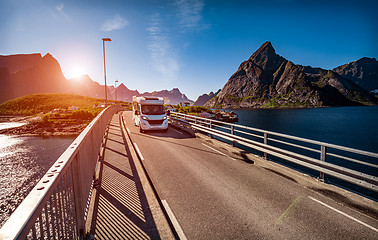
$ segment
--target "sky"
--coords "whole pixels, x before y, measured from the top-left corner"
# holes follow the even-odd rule
[[[373,1],[273,0],[258,1],[254,0],[129,0],[112,1],[82,0],[0,0],[0,55],[39,53],[43,55],[49,53],[58,60],[67,79],[87,73],[94,81],[104,84],[103,45],[102,38],[111,38],[112,42],[105,42],[107,85],[114,85],[116,80],[132,90],[137,90],[142,93],[177,88],[191,99],[196,100],[199,95],[221,89],[243,61],[247,60],[264,42],[270,41],[278,54],[296,64],[332,69],[340,65],[366,57],[378,58],[378,1]]]

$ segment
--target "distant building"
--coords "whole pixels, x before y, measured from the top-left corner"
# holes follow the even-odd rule
[[[190,106],[190,102],[180,102],[180,106],[182,106],[186,107]]]

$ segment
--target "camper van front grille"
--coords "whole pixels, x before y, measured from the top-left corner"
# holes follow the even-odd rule
[[[148,120],[149,124],[154,125],[152,124],[157,124],[161,125],[162,124],[164,120]]]

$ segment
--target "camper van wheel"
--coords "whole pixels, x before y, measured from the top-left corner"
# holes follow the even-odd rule
[[[140,125],[139,129],[140,133],[143,133],[144,131],[141,127]]]

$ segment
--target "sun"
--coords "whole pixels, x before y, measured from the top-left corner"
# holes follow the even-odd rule
[[[78,66],[74,67],[73,67],[69,73],[71,79],[72,78],[78,78],[86,74],[85,70],[82,68]]]
[[[74,66],[70,66],[70,67],[67,71],[67,77],[70,79],[74,78],[78,78],[84,75],[88,74],[86,70],[82,66],[78,65],[72,65]]]

